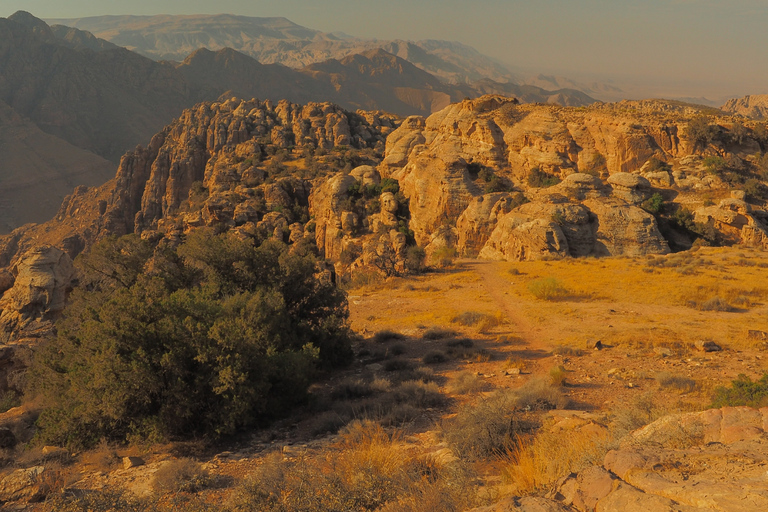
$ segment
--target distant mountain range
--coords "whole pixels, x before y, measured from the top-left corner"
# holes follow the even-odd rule
[[[213,50],[197,48],[179,62],[155,61],[78,28],[49,24],[21,10],[7,19],[0,18],[0,100],[7,111],[0,119],[0,133],[32,132],[33,128],[57,143],[33,144],[4,144],[0,173],[0,233],[25,222],[45,220],[53,215],[65,189],[30,190],[31,197],[19,192],[27,167],[40,170],[47,183],[60,183],[65,188],[81,184],[96,185],[109,178],[106,161],[116,165],[127,150],[147,141],[186,108],[200,102],[232,96],[277,100],[284,99],[299,103],[332,101],[347,109],[383,110],[402,116],[427,115],[465,97],[473,98],[486,93],[517,95],[522,102],[553,102],[568,105],[588,105],[595,100],[579,91],[564,89],[552,91],[485,78],[473,83],[447,83],[413,63],[378,47],[294,69],[278,63],[263,63],[232,48]],[[488,65],[491,77],[499,77],[488,59],[479,56],[471,69],[467,67],[477,52],[455,43],[422,42],[418,44],[390,41],[387,48],[406,53],[413,59],[463,78],[480,75]],[[310,37],[317,41],[347,41],[306,29],[281,18],[253,22],[261,33],[243,31],[241,39],[256,42],[280,40],[287,44],[286,55],[291,55],[292,41]],[[230,41],[230,25],[225,24],[209,38]],[[177,40],[149,36],[146,28],[143,36],[136,35],[132,40],[165,41]],[[113,41],[126,42],[122,31],[115,31]],[[199,43],[193,38],[181,47],[191,49]],[[213,17],[220,20],[242,20],[237,17]],[[279,47],[275,45],[273,61],[278,60]],[[51,148],[56,148],[57,157],[52,159]],[[24,122],[24,130],[13,127]]]
[[[357,54],[380,48],[409,62],[448,83],[457,84],[468,83],[485,78],[503,82],[515,81],[515,76],[507,67],[467,46],[456,42],[428,40],[418,41],[364,39],[340,36],[321,32],[298,25],[285,18],[262,18],[222,14],[216,15],[105,16],[71,19],[47,19],[48,23],[68,26],[91,32],[96,36],[155,60],[181,60],[201,47],[214,51],[225,48],[232,48],[254,58],[263,64],[282,64],[296,69],[331,59],[341,60],[352,54]]]

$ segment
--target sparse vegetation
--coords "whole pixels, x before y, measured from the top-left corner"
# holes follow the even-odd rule
[[[542,300],[553,301],[562,300],[568,297],[570,294],[569,290],[556,278],[552,277],[547,277],[531,281],[528,285],[528,290],[537,298]]]
[[[757,408],[768,406],[768,373],[764,373],[762,377],[755,381],[741,373],[736,379],[732,381],[730,387],[718,387],[715,391],[711,407],[740,406],[747,406]]]
[[[561,181],[558,177],[542,171],[538,168],[533,168],[528,175],[527,182],[530,187],[539,188],[548,188],[557,184]]]
[[[351,423],[343,432],[340,440],[327,455],[308,453],[296,459],[285,459],[278,454],[271,456],[237,491],[230,504],[232,512],[257,510],[267,512],[322,512],[330,510],[358,510],[362,511],[385,510],[409,510],[409,504],[434,507],[430,510],[460,511],[471,507],[476,502],[471,493],[464,492],[469,484],[469,473],[458,464],[442,465],[406,448],[402,442],[400,432],[387,432],[379,425],[368,421]]]
[[[394,331],[388,330],[383,330],[377,332],[373,337],[373,341],[377,343],[384,343],[392,341],[397,341],[405,339],[405,336],[400,333]]]
[[[183,458],[166,462],[154,473],[153,486],[155,490],[167,492],[195,492],[211,486],[214,482],[207,471],[205,470],[200,462],[187,458]]]
[[[668,372],[662,372],[656,375],[656,380],[661,387],[671,388],[683,392],[692,392],[696,387],[696,381],[688,377],[680,375],[674,375]]]

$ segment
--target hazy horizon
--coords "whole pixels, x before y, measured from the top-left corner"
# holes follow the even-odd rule
[[[386,39],[445,39],[464,43],[522,73],[556,75],[583,82],[597,81],[614,84],[625,90],[628,96],[705,97],[711,100],[768,92],[768,56],[763,49],[768,46],[768,0],[733,0],[727,4],[714,0],[649,0],[642,2],[623,0],[541,0],[537,2],[482,0],[470,3],[453,0],[412,2],[393,0],[387,3],[368,1],[329,0],[321,4],[304,0],[261,1],[223,0],[213,3],[196,0],[135,0],[128,11],[123,2],[114,1],[72,0],[66,3],[49,0],[0,0],[0,16],[9,16],[18,10],[25,10],[40,18],[74,18],[115,14],[151,15],[158,14],[210,14],[225,13],[261,17],[281,16],[306,27],[326,32],[343,32],[356,37]]]

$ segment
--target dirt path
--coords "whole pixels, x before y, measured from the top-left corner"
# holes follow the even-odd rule
[[[514,329],[517,336],[528,345],[530,349],[544,349],[548,348],[542,337],[542,326],[528,317],[521,304],[509,291],[511,287],[509,282],[499,275],[498,271],[494,268],[494,262],[481,260],[465,260],[461,263],[477,274],[482,280],[482,285],[486,292],[496,303]]]

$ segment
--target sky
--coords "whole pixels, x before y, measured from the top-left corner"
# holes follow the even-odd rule
[[[705,97],[715,99],[768,92],[768,0],[378,0],[130,0],[0,0],[0,16],[8,16],[21,8],[41,18],[71,18],[112,14],[173,14],[228,13],[251,16],[283,16],[301,25],[326,32],[342,32],[359,37],[387,39],[446,39],[465,43],[521,72],[561,75],[584,82],[597,81],[616,84],[626,90],[668,97]]]

